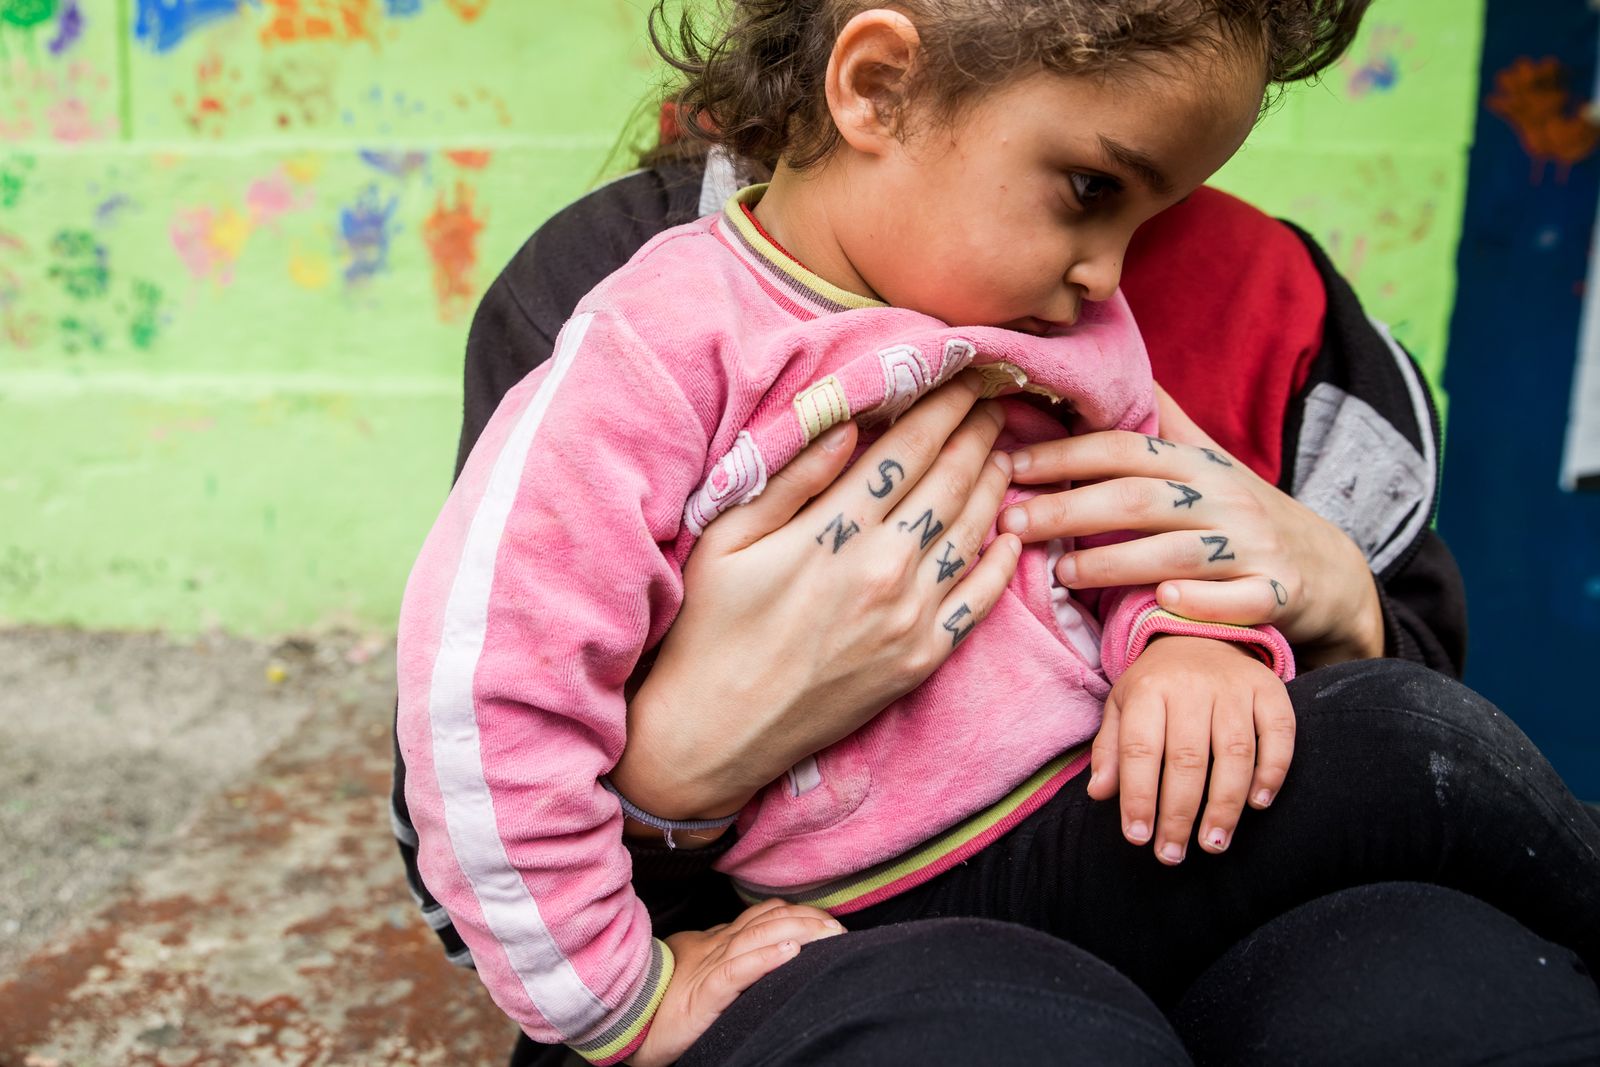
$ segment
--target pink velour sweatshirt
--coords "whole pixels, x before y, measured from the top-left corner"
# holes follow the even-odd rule
[[[963,367],[979,367],[992,394],[1044,393],[1056,404],[1008,399],[1004,448],[1107,427],[1155,434],[1152,382],[1144,347],[1121,296],[1085,307],[1079,325],[1045,339],[992,328],[957,328],[836,289],[783,255],[741,210],[760,190],[744,191],[724,213],[661,234],[581,302],[558,338],[553,359],[509,392],[480,439],[421,551],[406,588],[399,629],[399,728],[423,879],[454,920],[496,1002],[537,1040],[567,1043],[595,1063],[616,1063],[639,1046],[674,966],[632,890],[618,801],[599,784],[626,745],[624,685],[674,621],[682,600],[681,569],[706,522],[761,492],[770,476],[827,428],[850,417],[879,428]],[[718,863],[747,895],[777,894],[847,912],[900,892],[959,862],[1036,808],[1084,765],[1109,685],[1153,632],[1205,633],[1261,645],[1282,674],[1291,670],[1287,648],[1273,631],[1200,626],[1158,611],[1148,588],[1109,590],[1092,610],[1051,581],[1051,559],[1069,546],[1028,546],[1006,594],[979,627],[956,608],[943,623],[957,649],[927,682],[760,793],[741,815],[736,845]],[[817,552],[847,552],[856,521],[847,514],[817,529]],[[905,516],[906,532],[945,554],[940,516]]]

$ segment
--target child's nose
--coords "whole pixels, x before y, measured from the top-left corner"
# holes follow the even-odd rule
[[[1092,301],[1107,301],[1116,291],[1120,282],[1125,246],[1106,250],[1077,260],[1068,271],[1065,280],[1083,289],[1085,298]]]

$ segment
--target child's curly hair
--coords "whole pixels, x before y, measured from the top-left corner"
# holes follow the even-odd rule
[[[1269,87],[1309,79],[1336,61],[1349,45],[1371,0],[892,0],[718,0],[720,34],[704,37],[686,12],[673,33],[665,0],[657,0],[648,22],[653,45],[686,80],[675,96],[679,120],[691,135],[723,145],[737,155],[772,165],[780,157],[799,170],[825,159],[840,141],[824,97],[825,70],[837,35],[855,14],[889,5],[904,12],[917,27],[921,43],[918,62],[900,107],[914,95],[929,95],[945,118],[981,91],[1033,70],[1070,74],[1109,74],[1136,67],[1161,52],[1208,53],[1225,46],[1263,57]]]

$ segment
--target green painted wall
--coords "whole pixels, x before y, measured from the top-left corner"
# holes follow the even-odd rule
[[[0,621],[267,633],[342,623],[381,628],[391,626],[406,571],[447,485],[457,425],[461,350],[472,305],[499,267],[541,220],[617,163],[616,140],[656,77],[641,31],[645,0],[47,0],[0,3]],[[1268,118],[1220,183],[1318,232],[1370,302],[1439,371],[1477,79],[1478,0],[1380,0],[1354,55],[1318,87],[1298,92]]]

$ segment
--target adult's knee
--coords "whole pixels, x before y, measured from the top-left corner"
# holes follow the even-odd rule
[[[1349,662],[1316,669],[1289,684],[1302,732],[1311,743],[1364,750],[1376,756],[1420,757],[1432,763],[1436,772],[1445,773],[1458,756],[1499,755],[1515,767],[1544,760],[1523,732],[1493,703],[1457,681],[1421,665],[1402,660],[1382,659]]]
[[[1222,957],[1195,983],[1173,1017],[1197,1062],[1243,1064],[1293,1061],[1311,1066],[1381,1062],[1496,1063],[1592,1062],[1600,1053],[1600,992],[1573,952],[1539,937],[1502,912],[1469,896],[1436,886],[1392,883],[1350,889],[1315,900],[1271,921]]]
[[[915,1064],[921,1065],[1053,1061],[1068,1047],[1079,1049],[1086,1062],[1118,1064],[1187,1064],[1187,1055],[1160,1012],[1127,978],[1096,958],[1060,940],[1015,925],[986,920],[942,919],[875,928],[809,944],[797,958],[748,989],[680,1062],[695,1067],[828,1063],[844,1065]]]

